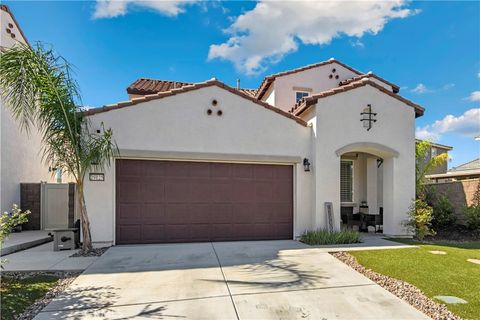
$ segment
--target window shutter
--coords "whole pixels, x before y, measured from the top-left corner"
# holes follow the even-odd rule
[[[341,202],[353,202],[353,162],[349,161],[341,161],[340,180],[340,186]]]

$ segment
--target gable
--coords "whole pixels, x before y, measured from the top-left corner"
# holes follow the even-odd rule
[[[304,126],[308,125],[301,119],[291,114],[256,99],[249,94],[246,94],[239,90],[230,87],[216,80],[210,80],[205,82],[182,86],[182,87],[159,93],[131,99],[131,100],[108,105],[100,108],[91,109],[84,112],[84,115],[89,116],[99,113],[101,113],[126,107],[130,107],[135,105],[176,95],[196,90],[207,87],[215,86],[256,104],[257,105],[269,110],[277,113],[285,117],[295,121]]]
[[[294,153],[288,150],[307,150],[311,135],[309,127],[303,126],[280,113],[261,106],[254,102],[217,86],[207,86],[194,90],[187,91],[181,94],[173,95],[160,99],[149,100],[132,106],[112,109],[108,112],[99,112],[90,114],[89,119],[93,130],[97,130],[101,122],[108,128],[112,128],[114,136],[120,150],[154,150],[201,153],[254,154],[266,154],[267,150],[277,150],[278,155]]]
[[[317,103],[319,99],[325,98],[362,87],[367,86],[371,87],[393,98],[402,102],[407,106],[412,107],[415,111],[415,116],[419,117],[423,115],[425,109],[419,105],[401,96],[390,91],[376,83],[366,78],[351,83],[347,85],[331,89],[305,98],[294,106],[290,111],[292,113],[299,116],[311,106]]]

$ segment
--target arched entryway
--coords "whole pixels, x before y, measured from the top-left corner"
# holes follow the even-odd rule
[[[398,219],[395,215],[394,201],[395,193],[395,181],[394,177],[395,161],[400,155],[397,151],[387,146],[375,143],[361,142],[343,146],[336,151],[340,168],[339,173],[340,221],[340,228],[358,229],[362,231],[375,231],[390,234],[399,234]]]

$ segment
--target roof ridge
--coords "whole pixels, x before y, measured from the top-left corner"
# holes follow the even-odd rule
[[[377,79],[383,82],[392,87],[392,89],[394,93],[398,93],[400,91],[400,87],[397,85],[385,79],[370,71],[370,72],[359,75],[358,76],[343,80],[339,82],[339,86],[342,86],[351,83],[351,82],[360,80],[364,78],[368,78],[372,77]]]

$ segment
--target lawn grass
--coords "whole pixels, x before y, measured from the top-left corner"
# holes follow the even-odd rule
[[[26,308],[32,304],[38,299],[44,296],[48,291],[51,288],[56,284],[59,278],[55,276],[45,275],[47,276],[34,276],[19,280],[2,276],[1,279],[0,293],[1,299],[1,320],[14,319],[14,315],[22,313]]]
[[[466,300],[468,304],[446,304],[449,310],[465,319],[480,319],[480,265],[469,262],[466,259],[480,259],[480,242],[457,243],[439,242],[432,244],[422,243],[411,240],[403,240],[393,239],[400,242],[418,245],[419,248],[385,250],[373,251],[362,251],[350,252],[362,265],[379,273],[405,281],[419,288],[430,298],[440,295],[447,296],[455,296]],[[447,255],[435,255],[428,252],[433,250],[446,251]]]

